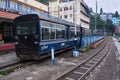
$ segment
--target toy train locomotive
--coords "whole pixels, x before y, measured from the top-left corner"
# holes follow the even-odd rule
[[[15,24],[15,31],[16,49],[16,53],[18,57],[22,60],[26,60],[31,59],[39,60],[41,55],[47,55],[51,50],[51,48],[54,48],[55,51],[58,50],[64,49],[68,47],[70,47],[76,45],[79,47],[83,48],[86,47],[94,42],[103,38],[104,37],[103,35],[99,35],[95,36],[91,35],[91,30],[83,28],[78,25],[76,26],[77,30],[76,28],[77,33],[76,38],[77,40],[74,39],[75,28],[75,24],[72,23],[59,21],[53,20],[49,18],[43,18],[35,14],[26,14],[28,15],[23,15],[18,17],[14,20]]]

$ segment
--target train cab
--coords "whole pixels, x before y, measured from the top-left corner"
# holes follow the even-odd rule
[[[39,24],[38,17],[39,16],[35,15],[31,17],[30,16],[32,15],[29,15],[25,16],[19,17],[14,20],[15,24],[15,33],[16,47],[16,52],[17,56],[21,58],[21,59],[25,59],[29,58],[34,57],[35,53],[38,53],[39,39]],[[22,56],[23,55],[25,56]]]

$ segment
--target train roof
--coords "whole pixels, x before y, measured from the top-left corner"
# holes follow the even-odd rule
[[[50,21],[53,22],[66,25],[75,26],[75,24],[75,23],[70,22],[65,20],[54,17],[50,15],[47,16],[49,17],[40,16],[36,14],[26,14],[26,15],[22,15],[14,19],[16,20],[17,19],[18,20],[23,18],[21,17],[27,16],[25,17],[29,16],[27,17],[30,18],[30,16],[37,17],[42,20]],[[78,25],[76,24],[78,26],[80,25]]]

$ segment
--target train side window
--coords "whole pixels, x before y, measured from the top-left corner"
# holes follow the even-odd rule
[[[50,37],[49,32],[50,34],[50,29],[48,28],[42,28],[42,40],[49,40]]]
[[[57,29],[57,31],[56,35],[57,39],[60,39],[65,38],[65,30]]]
[[[61,39],[65,38],[65,26],[63,25],[57,25],[60,27],[57,28],[56,35],[57,39]]]
[[[46,21],[40,21],[42,22],[41,26],[42,24],[41,29],[42,27],[42,40],[50,40],[57,39],[61,39],[65,38],[65,26],[63,25],[50,22],[49,21],[49,26],[45,24],[47,24]]]
[[[56,29],[55,30],[56,27],[54,23],[49,22],[45,21],[41,21],[41,26],[42,24],[41,28],[42,26],[42,40],[46,40],[55,39]]]
[[[42,28],[42,40],[46,40],[55,39],[56,29],[46,28]]]
[[[56,29],[51,29],[51,32],[50,39],[57,39],[55,38],[56,30]]]

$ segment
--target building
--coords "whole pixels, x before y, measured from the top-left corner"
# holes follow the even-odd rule
[[[12,42],[13,40],[13,34],[14,36],[13,31],[14,27],[13,23],[13,19],[17,17],[18,16],[25,14],[32,14],[34,13],[39,15],[46,16],[48,13],[48,6],[43,4],[36,0],[0,0],[0,43],[1,41],[6,43],[8,42]]]
[[[43,12],[44,13],[48,12],[48,6],[45,5],[41,3],[36,0],[0,0],[0,7],[1,9],[5,9],[7,11],[21,14],[25,14],[38,13]]]
[[[90,24],[89,26],[90,22],[90,19],[88,14],[89,12],[89,10],[87,4],[82,0],[50,0],[49,3],[49,11],[51,15],[59,18],[64,19],[66,20],[77,24],[80,25],[85,28],[89,28]]]
[[[110,13],[104,13],[100,15],[100,18],[105,21],[108,19],[112,20],[112,15],[114,14]]]

